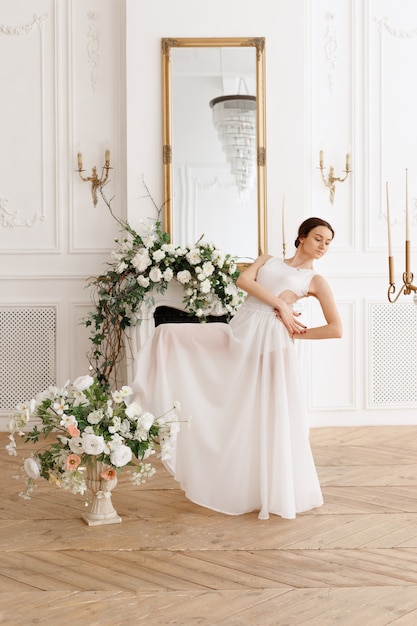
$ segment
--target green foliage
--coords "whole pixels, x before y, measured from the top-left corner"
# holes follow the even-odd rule
[[[116,240],[117,248],[112,254],[112,259],[105,273],[88,281],[95,307],[85,321],[85,325],[90,329],[90,340],[92,345],[89,358],[98,381],[105,389],[112,385],[112,377],[117,383],[116,370],[125,354],[128,328],[139,322],[138,312],[143,304],[148,305],[152,303],[152,293],[164,293],[171,281],[177,281],[184,286],[184,305],[190,316],[195,316],[202,322],[206,321],[206,317],[217,304],[230,319],[243,300],[243,294],[235,285],[240,272],[233,257],[229,254],[225,254],[213,244],[199,240],[194,246],[184,248],[171,244],[169,234],[163,231],[159,220],[145,225],[142,236],[127,223],[118,220],[122,228],[122,236]]]

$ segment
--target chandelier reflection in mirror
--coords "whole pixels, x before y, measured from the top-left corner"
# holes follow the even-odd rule
[[[256,137],[256,96],[236,94],[217,97],[211,100],[209,104],[213,112],[213,123],[217,131],[220,142],[238,189],[239,196],[243,201],[247,196],[249,191],[255,183],[257,142]],[[245,81],[241,78],[241,83]]]

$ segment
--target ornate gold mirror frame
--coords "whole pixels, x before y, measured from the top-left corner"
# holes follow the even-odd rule
[[[218,48],[231,47],[254,47],[256,51],[256,127],[257,157],[257,194],[258,254],[267,253],[267,213],[266,190],[266,158],[265,97],[265,38],[163,38],[161,42],[162,50],[162,77],[163,131],[162,135],[163,143],[164,208],[164,229],[173,237],[173,211],[177,209],[173,205],[173,200],[172,125],[172,68],[171,49],[181,47],[185,48],[214,47]]]

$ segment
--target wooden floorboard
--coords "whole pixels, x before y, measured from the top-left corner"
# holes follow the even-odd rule
[[[123,523],[89,528],[82,520],[83,498],[57,489],[42,480],[29,501],[17,496],[23,484],[14,479],[23,455],[13,459],[4,449],[8,434],[0,432],[0,471],[3,479],[0,506],[0,623],[9,626],[44,624],[103,626],[130,624],[170,625],[309,626],[415,626],[417,622],[417,426],[387,427],[317,428],[311,430],[311,441],[325,500],[324,506],[287,521],[275,516],[268,520],[258,521],[256,513],[233,517],[209,511],[190,502],[159,463],[156,475],[143,486],[134,487],[123,474],[112,497]]]

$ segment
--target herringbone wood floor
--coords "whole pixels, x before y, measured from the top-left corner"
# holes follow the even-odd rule
[[[20,483],[12,478],[21,461],[6,454],[7,433],[0,434],[2,491],[0,506],[0,622],[8,626],[40,624],[116,626],[123,624],[178,625],[324,626],[336,624],[358,626],[417,625],[417,427],[316,428],[311,431],[311,440],[325,499],[324,506],[290,521],[276,517],[260,522],[255,513],[232,518],[190,504],[162,466],[148,483],[136,489],[122,477],[112,497],[123,523],[89,528],[81,519],[84,498],[60,491],[42,480],[29,502],[17,497]]]

